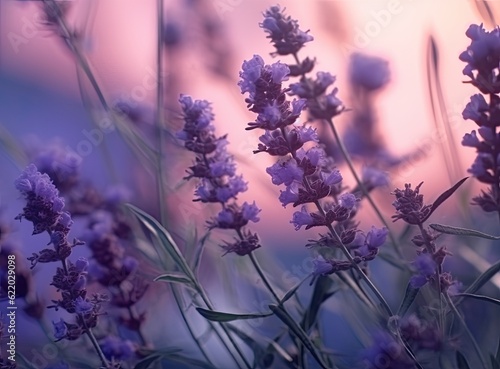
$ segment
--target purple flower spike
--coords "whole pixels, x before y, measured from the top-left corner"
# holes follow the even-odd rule
[[[240,207],[235,200],[239,194],[246,191],[248,187],[242,176],[236,176],[236,164],[232,155],[228,153],[226,147],[228,143],[226,136],[215,137],[215,128],[212,123],[213,117],[209,102],[202,100],[194,100],[189,96],[181,95],[180,102],[184,115],[185,125],[181,135],[186,142],[185,147],[196,154],[194,165],[189,167],[188,174],[185,179],[198,178],[199,182],[195,192],[196,198],[192,201],[200,201],[204,203],[220,203],[223,208],[218,215],[207,222],[207,228],[231,229],[235,230],[239,237],[234,243],[227,243],[221,247],[227,252],[233,252],[239,255],[245,255],[259,247],[258,237],[243,229],[249,221],[258,222],[260,210],[254,201],[251,205],[246,202]],[[264,66],[263,59],[258,56],[244,63],[239,84],[242,90],[257,98],[256,84],[264,72],[269,83],[280,83],[287,76],[289,71],[287,66],[283,64],[277,64],[272,67]],[[267,119],[266,124],[279,124],[282,120],[282,109],[271,101],[267,106]],[[265,151],[281,151],[280,142],[275,142],[276,138],[271,135],[264,135],[260,140],[268,146],[261,145],[260,150]]]
[[[271,41],[276,49],[276,54],[282,55],[295,54],[303,47],[305,43],[313,40],[313,37],[306,32],[299,29],[298,22],[285,15],[284,11],[278,6],[273,6],[264,12],[264,19],[260,26],[262,28],[268,33],[268,37]]]

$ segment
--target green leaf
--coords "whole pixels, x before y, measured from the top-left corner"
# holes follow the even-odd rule
[[[422,223],[426,221],[436,209],[454,193],[468,178],[467,176],[459,181],[453,186],[449,189],[444,192],[436,199],[432,205],[429,213],[422,219]]]
[[[485,284],[497,273],[500,271],[500,260],[493,265],[480,275],[464,292],[464,293],[473,294],[477,291]],[[462,299],[461,299],[455,304],[457,305],[461,303]]]
[[[398,310],[397,315],[402,316],[404,316],[414,301],[419,292],[420,288],[413,288],[409,282],[408,284],[405,293],[404,297]]]
[[[457,351],[456,356],[457,363],[458,369],[470,369],[470,367],[464,355]]]
[[[323,361],[316,349],[309,338],[303,330],[289,315],[281,306],[270,304],[269,307],[274,314],[284,323],[305,346],[320,365],[324,369],[328,369],[328,367]]]
[[[150,215],[131,204],[124,205],[136,216],[152,235],[158,239],[165,250],[168,253],[175,263],[184,274],[191,277],[192,276],[192,272],[188,265],[188,264],[178,247],[169,233],[159,222]]]
[[[472,294],[468,293],[459,293],[458,296],[464,296],[473,298],[489,302],[496,304],[500,306],[500,300],[488,296]]]
[[[208,320],[212,321],[223,322],[227,322],[236,320],[240,320],[253,319],[272,316],[272,313],[263,313],[241,314],[236,314],[220,312],[197,307],[196,309],[202,316]]]
[[[162,356],[161,354],[155,353],[139,361],[134,367],[134,369],[147,369],[149,368],[163,357]]]
[[[295,294],[298,289],[303,283],[306,280],[311,276],[309,275],[308,275],[288,291],[287,291],[283,297],[280,301],[280,304],[282,304],[290,299]]]
[[[319,276],[316,281],[314,288],[312,297],[307,310],[301,322],[301,326],[306,332],[313,326],[315,322],[320,308],[324,301],[332,295],[327,293],[334,282],[330,277],[324,276]]]
[[[170,272],[158,276],[153,280],[156,281],[163,281],[171,283],[178,283],[183,284],[191,288],[196,288],[193,284],[191,279],[184,275],[184,274],[176,272]]]
[[[500,240],[500,236],[495,236],[474,230],[463,228],[439,224],[430,224],[429,226],[433,229],[437,231],[442,233],[455,235],[466,236],[470,236],[483,238],[491,240]]]

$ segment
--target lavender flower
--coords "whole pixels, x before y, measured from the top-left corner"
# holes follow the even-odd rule
[[[236,166],[232,157],[225,149],[227,142],[226,137],[215,137],[215,128],[212,122],[214,116],[211,109],[210,103],[204,100],[193,100],[190,96],[182,95],[179,100],[183,111],[185,124],[182,131],[177,134],[178,138],[185,141],[185,148],[196,153],[195,164],[189,168],[187,179],[200,177],[200,181],[195,191],[196,198],[192,201],[200,201],[206,203],[220,203],[222,208],[217,217],[208,222],[208,228],[234,229],[238,235],[234,242],[225,244],[221,246],[227,253],[234,252],[239,255],[246,255],[260,246],[258,236],[244,229],[248,222],[258,222],[260,210],[254,202],[250,204],[246,202],[241,206],[236,203],[237,195],[247,190],[247,185],[242,176],[236,176]],[[246,75],[247,81],[240,87],[254,95],[256,92],[251,81],[257,80],[262,72],[263,66],[260,59],[257,58],[246,64],[247,71]],[[266,106],[267,124],[274,124],[283,111],[273,105]],[[280,67],[268,71],[270,80],[280,81],[284,76],[283,71]],[[286,169],[282,169],[277,176],[277,180],[289,181]],[[263,143],[270,143],[264,138]]]
[[[61,294],[61,299],[52,300],[53,304],[49,308],[57,309],[62,308],[72,314],[77,314],[76,324],[67,323],[62,320],[54,324],[56,340],[64,339],[73,340],[85,333],[90,334],[90,329],[97,325],[97,318],[100,314],[101,305],[106,298],[96,293],[90,300],[87,296],[86,283],[86,272],[87,260],[79,258],[76,265],[68,259],[74,247],[83,243],[76,239],[70,244],[67,239],[70,228],[73,222],[69,213],[63,211],[64,205],[64,199],[59,196],[59,192],[47,174],[41,174],[34,164],[30,164],[15,182],[16,188],[21,192],[27,203],[22,212],[16,219],[25,218],[34,224],[34,234],[45,232],[49,233],[50,243],[54,248],[46,248],[28,258],[32,264],[32,269],[38,263],[61,262],[62,266],[57,268],[51,283]]]
[[[269,35],[267,36],[271,41],[276,49],[276,54],[281,55],[295,54],[303,47],[305,43],[313,40],[312,36],[308,34],[309,31],[303,31],[299,29],[298,22],[285,15],[283,10],[278,6],[273,6],[264,12],[264,20],[260,25]]]
[[[396,209],[396,215],[391,217],[395,220],[401,219],[410,224],[421,224],[422,220],[426,217],[430,211],[431,207],[430,205],[423,205],[423,195],[419,193],[420,188],[423,183],[422,181],[415,189],[416,190],[411,189],[411,184],[405,184],[405,190],[396,189],[393,193],[396,197],[396,200],[392,204]]]
[[[285,190],[280,192],[279,200],[284,207],[292,203],[294,207],[302,205],[301,210],[294,212],[291,222],[297,231],[304,226],[306,230],[313,227],[324,226],[329,228],[330,234],[307,246],[318,246],[339,247],[353,240],[357,230],[351,219],[356,212],[356,206],[359,199],[351,193],[340,194],[342,175],[334,166],[332,161],[320,146],[306,148],[305,144],[309,142],[313,144],[317,142],[317,137],[310,128],[301,127],[297,128],[294,124],[304,106],[303,100],[314,101],[336,79],[328,73],[318,73],[316,82],[302,82],[291,86],[292,92],[302,99],[294,102],[300,107],[294,114],[293,101],[291,114],[290,105],[286,98],[286,89],[282,87],[282,82],[286,80],[289,70],[277,80],[272,78],[272,71],[286,70],[280,62],[269,65],[265,65],[261,57],[255,56],[250,60],[244,62],[240,74],[241,79],[239,83],[242,93],[249,93],[247,100],[249,110],[257,114],[256,121],[248,124],[248,129],[262,128],[265,132],[260,138],[261,143],[255,153],[268,152],[271,156],[281,156],[272,166],[266,169],[273,184],[286,186]],[[369,234],[368,243],[363,245],[364,249],[359,248],[353,258],[355,264],[364,263],[374,258],[378,252],[378,247],[384,243],[387,230],[373,230]],[[315,262],[314,275],[326,275],[353,268],[353,262],[348,260],[326,259],[321,255]],[[330,117],[339,113],[337,109],[341,103],[335,99],[336,89],[329,95],[325,95],[324,99],[331,102],[333,110],[328,110],[330,105],[324,103],[317,113]],[[310,211],[306,204],[312,204],[318,211]],[[270,115],[270,109],[276,112]]]
[[[413,288],[419,288],[426,284],[429,277],[430,277],[435,273],[437,265],[435,261],[433,260],[432,256],[427,253],[421,253],[413,263],[416,269],[418,274],[414,275],[410,280],[410,284],[411,284]]]
[[[466,36],[472,41],[465,51],[460,54],[459,59],[467,63],[462,73],[472,79],[471,83],[480,90],[483,94],[496,94],[500,92],[500,84],[498,80],[498,68],[500,61],[500,30],[496,28],[490,32],[486,31],[482,25],[478,25],[472,24],[466,32]]]
[[[390,73],[387,61],[378,57],[370,56],[359,53],[355,53],[351,55],[349,67],[349,80],[353,86],[369,91],[375,91],[385,86],[390,80]]]
[[[124,361],[129,360],[134,357],[136,349],[131,341],[127,340],[125,341],[115,336],[108,336],[100,341],[99,344],[102,351],[108,360],[113,360]]]
[[[497,128],[500,124],[500,111],[499,107],[500,99],[499,63],[500,59],[500,30],[496,28],[489,32],[485,30],[482,25],[471,25],[465,34],[472,41],[465,51],[460,54],[459,59],[467,63],[462,73],[471,79],[470,83],[478,89],[481,93],[473,95],[463,111],[463,118],[473,120],[479,127],[478,131],[481,137],[477,136],[475,130],[463,137],[462,146],[476,148],[477,158],[468,171],[481,182],[486,183],[489,187],[488,192],[482,191],[481,195],[473,198],[473,204],[478,205],[486,212],[496,212],[500,215],[500,150],[497,135]],[[488,96],[488,102],[484,95]]]
[[[396,215],[392,215],[394,220],[402,219],[409,224],[418,225],[420,233],[412,238],[412,242],[417,248],[417,257],[413,263],[416,270],[416,274],[410,278],[410,285],[414,288],[419,288],[423,286],[428,282],[440,293],[447,292],[448,288],[456,283],[448,272],[441,272],[443,262],[445,258],[449,254],[444,245],[438,248],[435,242],[439,235],[424,228],[423,223],[429,216],[434,206],[432,205],[423,205],[423,195],[418,192],[423,182],[417,186],[415,190],[411,190],[411,184],[405,184],[405,190],[396,189],[393,194],[397,197],[393,204],[396,209]],[[433,204],[439,206],[451,193],[445,193]],[[454,186],[455,191],[459,186]],[[447,194],[446,198],[442,197]],[[463,179],[459,184],[463,183]]]

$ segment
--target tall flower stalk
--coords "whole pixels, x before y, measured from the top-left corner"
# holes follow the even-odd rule
[[[345,107],[337,96],[338,89],[334,88],[328,93],[327,88],[334,83],[336,78],[328,72],[316,72],[316,79],[307,76],[314,68],[316,60],[307,57],[301,61],[298,54],[307,42],[313,41],[313,37],[306,31],[301,30],[297,21],[286,15],[279,6],[273,6],[264,12],[264,20],[260,25],[265,31],[276,50],[272,55],[293,56],[295,63],[289,65],[291,77],[300,77],[300,81],[290,85],[290,90],[285,92],[307,101],[306,107],[313,119],[325,122],[331,129],[339,149],[353,176],[356,181],[358,189],[363,197],[366,197],[382,224],[389,230],[388,224],[368,192],[374,188],[361,177],[357,172],[346,148],[332,119],[345,110]],[[389,236],[396,252],[401,256],[398,244],[391,231]]]
[[[194,194],[198,197],[193,200],[205,203],[217,203],[221,205],[221,211],[207,223],[209,229],[233,230],[236,234],[232,242],[225,241],[221,247],[225,253],[234,253],[240,256],[248,255],[254,268],[277,303],[276,308],[290,325],[293,319],[284,307],[283,302],[269,281],[252,252],[261,246],[258,235],[246,229],[248,222],[259,222],[258,214],[261,210],[256,206],[255,201],[251,204],[245,202],[241,205],[236,201],[238,194],[247,190],[247,185],[241,176],[236,176],[236,166],[231,155],[226,150],[227,141],[226,136],[217,137],[214,133],[215,129],[212,123],[213,117],[210,105],[206,100],[192,100],[190,96],[182,95],[180,99],[185,123],[183,130],[177,134],[178,138],[184,141],[185,148],[196,153],[194,165],[189,168],[186,179],[195,178],[201,179]],[[312,344],[303,330],[300,335],[301,340],[307,341],[305,345],[323,368],[327,368],[314,349]],[[294,329],[301,329],[299,325],[294,324]]]
[[[465,51],[460,54],[460,60],[467,63],[462,73],[471,79],[467,82],[476,88],[480,92],[472,96],[462,114],[464,119],[469,119],[475,122],[479,128],[465,135],[462,140],[463,146],[476,148],[477,156],[472,166],[468,170],[477,180],[488,185],[488,190],[473,198],[473,205],[479,205],[484,212],[496,212],[500,220],[500,140],[498,136],[498,127],[500,127],[500,82],[499,75],[500,53],[500,31],[498,27],[488,33],[481,25],[472,24],[465,34],[472,41]]]
[[[45,248],[29,257],[33,268],[39,263],[57,262],[62,264],[57,269],[51,283],[61,294],[61,299],[53,301],[53,305],[48,306],[57,310],[61,308],[74,315],[76,319],[72,324],[61,319],[57,322],[53,322],[54,328],[54,336],[57,341],[64,339],[75,340],[84,335],[88,337],[99,357],[104,368],[120,367],[113,365],[107,361],[92,331],[97,325],[102,303],[107,300],[106,295],[96,294],[89,298],[86,291],[88,261],[84,258],[80,258],[74,262],[69,259],[73,247],[84,244],[75,238],[72,242],[68,242],[68,235],[73,222],[69,213],[64,210],[64,199],[59,196],[59,192],[52,182],[47,174],[41,174],[34,164],[30,164],[16,181],[15,185],[26,201],[26,205],[16,219],[24,218],[33,223],[33,235],[47,232],[50,238],[49,244],[53,248]]]
[[[346,222],[355,211],[358,200],[353,194],[347,193],[341,194],[340,184],[342,177],[330,158],[326,156],[323,149],[317,145],[306,150],[303,146],[309,142],[318,142],[315,130],[310,127],[294,125],[306,103],[305,99],[294,100],[290,103],[286,98],[287,90],[282,87],[282,82],[286,80],[290,73],[290,68],[285,64],[279,62],[266,66],[261,56],[256,55],[243,63],[239,84],[242,93],[250,93],[246,100],[249,110],[257,114],[256,121],[248,124],[247,130],[262,129],[266,132],[258,139],[262,142],[254,153],[266,152],[270,155],[279,157],[278,161],[266,170],[271,176],[273,184],[286,186],[285,191],[281,191],[279,199],[283,207],[291,203],[295,207],[301,205],[301,211],[295,212],[291,221],[297,231],[304,225],[306,229],[325,225],[330,233],[315,243],[340,249],[347,260],[331,259],[326,261],[321,258],[316,264],[316,274],[329,274],[353,268],[357,270],[381,303],[389,317],[393,312],[381,294],[358,265],[373,259],[378,252],[378,248],[384,243],[387,229],[374,229],[367,239],[374,240],[372,244],[360,243],[349,251],[346,245],[352,243],[358,231],[352,222]],[[325,98],[329,107],[323,113],[333,116],[341,112],[341,102],[335,96],[335,91]],[[306,204],[311,204],[316,208],[317,212],[307,210]],[[319,201],[325,198],[324,205]]]

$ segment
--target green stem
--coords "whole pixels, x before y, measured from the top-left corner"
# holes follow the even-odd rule
[[[270,292],[273,296],[279,305],[281,305],[280,299],[270,284],[262,270],[257,260],[253,254],[254,253],[249,253],[249,257],[254,267],[262,280],[266,286],[266,287]]]
[[[471,341],[478,356],[481,362],[482,366],[482,368],[488,368],[489,366],[486,362],[486,361],[477,342],[468,327],[464,319],[458,310],[448,294],[445,291],[444,295],[446,300],[450,306],[456,316],[462,325],[466,333]]]
[[[352,174],[356,181],[358,186],[361,190],[375,212],[379,219],[388,230],[389,237],[391,240],[394,249],[399,257],[402,258],[403,256],[398,246],[398,244],[388,224],[383,216],[369,193],[358,175],[348,152],[344,145],[336,128],[331,118],[327,120],[327,121],[333,133],[342,154]]]
[[[156,123],[158,139],[158,175],[157,186],[160,210],[160,214],[161,224],[166,228],[166,208],[164,203],[165,195],[163,179],[163,165],[162,161],[163,155],[163,125],[164,117],[163,110],[164,90],[162,74],[163,56],[163,23],[164,25],[163,17],[164,7],[163,0],[157,0],[157,14],[158,18],[157,25],[157,61],[156,65],[157,83],[156,106]]]
[[[252,369],[252,365],[248,362],[245,356],[226,327],[223,323],[219,323],[222,329],[235,349],[242,359],[245,365],[248,369]],[[214,310],[214,307],[205,292],[203,288],[198,284],[197,280],[192,279],[195,283],[196,289],[205,304],[210,310]],[[219,336],[222,342],[228,351],[235,360],[237,363],[237,361],[234,357],[232,352],[229,348],[226,343],[219,334],[217,330],[213,329]]]
[[[214,363],[211,360],[208,355],[206,351],[203,347],[201,343],[194,333],[194,332],[189,322],[186,317],[182,308],[179,293],[177,290],[177,288],[174,284],[170,284],[171,289],[175,300],[179,310],[181,316],[187,328],[189,333],[194,341],[197,345],[200,351],[207,362],[214,367],[215,367]]]
[[[87,327],[83,317],[81,317],[81,319],[86,329],[86,333],[95,349],[102,363],[103,367],[112,369],[111,368],[111,367],[108,363],[97,341],[90,328]]]
[[[375,295],[380,302],[387,313],[389,317],[394,315],[390,307],[385,299],[377,288],[369,278],[354,260],[352,256],[346,247],[343,243],[340,237],[336,232],[334,228],[330,225],[328,225],[329,230],[339,244],[342,251],[346,257],[357,271],[365,282]]]
[[[283,311],[288,317],[289,319],[293,320],[292,316],[286,310],[277,294],[274,290],[269,282],[257,260],[253,254],[254,253],[249,253],[250,259],[254,267],[266,286],[266,287],[271,293],[275,299],[277,301],[278,305],[282,307]],[[297,348],[299,353],[298,354],[301,362],[305,363],[304,352],[304,345],[298,343],[301,341],[296,342]],[[304,330],[303,335],[309,340],[308,334]],[[241,233],[239,230],[238,233],[241,239],[242,237]],[[314,345],[311,340],[310,342],[311,346],[315,346]],[[300,325],[296,325],[301,329]],[[323,364],[319,363],[321,365]]]

